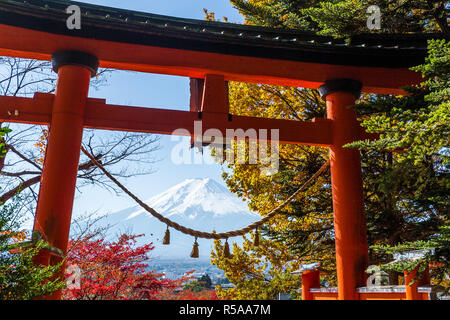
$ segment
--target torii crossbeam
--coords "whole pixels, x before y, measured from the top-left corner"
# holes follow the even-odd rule
[[[364,274],[368,256],[360,159],[359,151],[342,147],[349,142],[374,137],[365,133],[357,121],[356,112],[348,107],[354,104],[362,91],[383,94],[402,94],[402,86],[420,82],[422,76],[407,69],[423,62],[426,54],[426,40],[437,35],[362,35],[353,38],[351,43],[303,32],[176,18],[60,0],[30,0],[26,1],[0,0],[0,55],[53,61],[54,70],[59,74],[55,95],[36,93],[35,98],[0,97],[0,122],[16,122],[51,126],[41,182],[34,228],[45,235],[51,246],[66,251],[67,247],[83,129],[88,128],[168,134],[181,127],[193,132],[194,122],[201,116],[204,131],[215,127],[223,132],[227,129],[278,129],[281,143],[316,145],[330,148],[338,288],[339,299],[358,299],[356,287],[364,285]],[[190,111],[181,111],[108,105],[105,100],[88,98],[90,79],[100,67],[191,77],[193,94]],[[258,118],[229,115],[226,81],[237,81],[312,88],[318,88],[327,105],[327,117],[308,122]],[[76,4],[80,7],[82,15],[81,29],[68,30],[66,7]],[[39,255],[39,264],[55,264],[60,258],[45,252]],[[60,299],[60,291],[48,298]]]

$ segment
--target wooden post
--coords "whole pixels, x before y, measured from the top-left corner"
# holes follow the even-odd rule
[[[406,300],[423,300],[422,295],[418,291],[418,287],[421,285],[429,285],[430,281],[429,270],[428,266],[427,268],[420,277],[421,278],[416,279],[418,269],[419,269],[420,265],[413,270],[409,272],[405,270],[404,273],[404,280],[406,296]]]
[[[67,249],[73,203],[83,130],[84,114],[91,76],[95,73],[98,67],[98,61],[94,56],[80,52],[64,51],[53,54],[53,60],[54,70],[58,72],[58,79],[53,107],[51,124],[41,181],[37,210],[33,229],[39,231],[43,238],[52,246],[61,250],[65,253]],[[36,257],[36,263],[44,265],[60,263],[61,257],[51,256],[47,251],[43,251]],[[61,299],[61,292],[56,292],[45,299]],[[64,267],[60,275],[64,275]]]
[[[313,295],[310,291],[311,288],[319,288],[320,286],[320,271],[318,270],[307,270],[302,273],[302,300],[313,300]]]
[[[204,85],[202,101],[201,111],[209,113],[220,113],[228,115],[229,111],[228,88],[228,83],[224,80],[224,76],[221,75],[207,74],[205,78]]]
[[[334,79],[326,82],[319,90],[327,105],[327,117],[333,121],[332,127],[333,143],[330,150],[330,160],[333,204],[338,286],[338,295],[340,300],[351,300],[358,299],[356,287],[365,286],[365,272],[368,262],[368,254],[362,183],[362,177],[359,150],[344,148],[345,144],[358,140],[360,129],[355,110],[349,108],[360,95],[361,85],[358,81],[347,79]]]

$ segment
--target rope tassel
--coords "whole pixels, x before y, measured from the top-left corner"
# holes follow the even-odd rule
[[[198,246],[199,246],[197,241],[197,237],[196,236],[190,256],[192,258],[199,258],[199,251]]]
[[[225,244],[223,250],[223,257],[226,258],[231,258],[230,247],[229,249],[228,239],[226,239]]]
[[[256,247],[258,247],[260,243],[260,237],[259,230],[260,229],[256,228],[254,236],[254,242],[253,246]]]
[[[163,245],[169,245],[170,243],[170,233],[168,225],[163,239]]]

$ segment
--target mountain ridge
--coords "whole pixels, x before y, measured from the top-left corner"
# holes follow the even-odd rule
[[[186,227],[205,232],[224,232],[241,228],[260,219],[258,214],[251,212],[245,202],[232,193],[224,186],[210,178],[195,178],[186,180],[144,201],[148,205],[164,216]],[[137,234],[145,234],[141,242],[153,242],[155,248],[152,252],[160,258],[185,258],[189,256],[194,238],[171,229],[171,242],[169,246],[162,245],[162,238],[166,229],[166,225],[155,218],[149,213],[139,206],[133,206],[113,213],[106,217],[106,221],[109,225],[113,225],[116,231],[123,230]],[[209,258],[210,249],[205,251],[205,247],[212,249],[213,240],[198,239],[201,259]],[[241,237],[229,239],[242,244]]]

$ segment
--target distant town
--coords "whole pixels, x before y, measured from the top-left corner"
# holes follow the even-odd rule
[[[201,260],[195,261],[184,259],[162,260],[149,261],[149,269],[162,273],[164,273],[164,278],[167,278],[173,280],[181,277],[190,271],[195,270],[192,274],[193,280],[198,279],[207,274],[211,279],[213,285],[220,285],[224,287],[230,286],[230,282],[225,276],[223,271],[219,269],[215,266],[210,264],[208,260]]]

